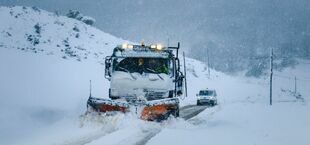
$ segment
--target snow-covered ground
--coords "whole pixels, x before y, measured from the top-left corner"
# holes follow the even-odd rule
[[[23,7],[17,6],[15,7],[0,7],[0,16],[1,20],[0,31],[0,47],[4,48],[15,49],[28,52],[51,55],[56,55],[65,59],[74,59],[80,61],[85,60],[89,58],[93,59],[97,59],[98,62],[103,63],[103,59],[107,53],[112,53],[112,49],[110,48],[123,43],[123,40],[101,31],[80,21],[63,16],[62,16],[33,7]]]
[[[189,86],[193,89],[197,89],[203,87],[215,88],[218,92],[219,106],[205,111],[187,122],[173,125],[164,129],[156,136],[150,140],[148,144],[152,145],[161,144],[175,144],[182,145],[195,144],[199,145],[210,144],[227,144],[246,145],[250,144],[277,145],[290,145],[294,144],[303,145],[309,144],[310,115],[308,115],[310,108],[308,103],[310,92],[310,81],[305,80],[309,77],[309,60],[304,63],[299,65],[294,69],[289,68],[281,72],[274,72],[280,76],[289,76],[293,77],[296,75],[301,79],[297,81],[297,91],[301,94],[301,98],[296,99],[296,97],[290,93],[294,91],[294,80],[291,78],[282,78],[275,76],[274,83],[274,93],[273,106],[269,106],[269,79],[258,79],[238,77],[232,77],[213,72],[210,80],[193,77],[189,79]],[[188,99],[187,103],[195,103],[195,99]],[[197,76],[202,76],[205,74],[201,74]]]
[[[193,59],[187,58],[188,90],[188,97],[181,101],[182,106],[196,103],[195,94],[202,88],[213,88],[217,90],[219,105],[213,108],[208,108],[197,116],[187,121],[173,118],[160,123],[140,121],[135,114],[121,114],[111,117],[79,117],[84,113],[89,92],[89,79],[93,82],[93,95],[97,97],[107,97],[109,83],[104,77],[104,67],[102,63],[105,56],[110,54],[113,48],[124,41],[78,21],[33,8],[14,7],[12,8],[0,7],[0,20],[8,20],[0,23],[0,140],[0,144],[40,145],[44,144],[59,145],[74,145],[85,144],[89,145],[116,144],[192,144],[239,144],[306,145],[310,143],[309,131],[310,127],[309,107],[310,73],[309,61],[303,61],[295,69],[289,68],[281,72],[275,72],[274,85],[274,105],[269,107],[269,91],[268,78],[255,79],[238,76],[229,76],[211,69],[211,76],[208,78],[206,65]],[[302,98],[296,98],[292,93],[294,89],[294,75],[298,76],[297,89]],[[41,27],[40,35],[36,31],[35,26],[38,22]],[[29,39],[29,35],[39,40],[38,44],[34,43],[33,39]],[[79,31],[73,30],[77,26]]]
[[[125,41],[115,37],[83,23],[79,21],[62,16],[58,16],[40,9],[27,7],[0,7],[0,17],[1,21],[0,26],[0,85],[0,144],[12,144],[19,141],[23,144],[30,144],[34,141],[26,142],[20,141],[37,133],[40,129],[48,127],[68,118],[71,122],[65,125],[69,127],[77,124],[71,123],[77,120],[79,115],[85,111],[87,97],[89,93],[89,80],[93,80],[93,96],[105,96],[108,88],[108,83],[104,78],[104,67],[102,64],[106,55],[111,53],[113,47]],[[43,136],[53,136],[48,132],[40,134]],[[38,24],[40,27],[40,32],[34,27]]]

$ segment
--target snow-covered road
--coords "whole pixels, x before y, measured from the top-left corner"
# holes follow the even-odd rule
[[[209,106],[204,106],[190,105],[186,105],[188,106],[181,107],[180,110],[180,118],[184,119],[185,120],[191,119],[192,118],[197,115],[208,107]],[[159,131],[151,131],[147,132],[144,138],[136,143],[136,145],[144,145],[152,138],[162,130],[157,130]]]
[[[158,134],[164,128],[172,124],[176,121],[184,121],[192,118],[197,115],[201,112],[205,110],[208,106],[187,105],[180,108],[180,118],[176,119],[171,117],[170,120],[159,123],[153,122],[137,121],[145,125],[144,127],[133,130],[129,128],[121,128],[117,125],[110,125],[114,122],[118,121],[115,119],[120,119],[119,117],[115,118],[111,117],[107,117],[101,124],[106,124],[111,127],[100,130],[95,131],[69,140],[62,141],[57,145],[95,145],[100,144],[105,142],[111,144],[124,144],[145,145],[152,138]],[[111,139],[117,136],[118,139],[111,143]],[[94,118],[90,119],[94,121]]]
[[[180,117],[184,119],[185,120],[187,120],[192,118],[197,115],[201,112],[205,110],[208,106],[202,106],[192,105],[188,105],[183,107],[180,109]]]

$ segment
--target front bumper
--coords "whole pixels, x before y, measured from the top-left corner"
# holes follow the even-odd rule
[[[207,103],[216,102],[216,99],[199,99],[197,100],[201,103]]]

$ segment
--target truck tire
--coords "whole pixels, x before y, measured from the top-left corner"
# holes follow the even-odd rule
[[[211,104],[211,106],[215,106],[216,102],[215,104],[215,101],[213,101],[209,104]]]
[[[109,98],[113,99],[112,98],[111,93],[111,89],[109,87]]]
[[[201,105],[201,104],[199,100],[197,100],[197,106]]]
[[[177,118],[178,116],[179,118],[179,107],[175,112],[174,116]]]
[[[179,117],[179,108],[178,108],[174,110],[172,110],[170,111],[169,116],[171,115],[175,117],[175,118]]]

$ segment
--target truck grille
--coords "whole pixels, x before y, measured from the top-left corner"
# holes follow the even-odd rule
[[[167,93],[165,92],[158,92],[151,91],[147,92],[145,96],[147,99],[148,100],[154,100],[166,97],[167,96],[163,96]]]

